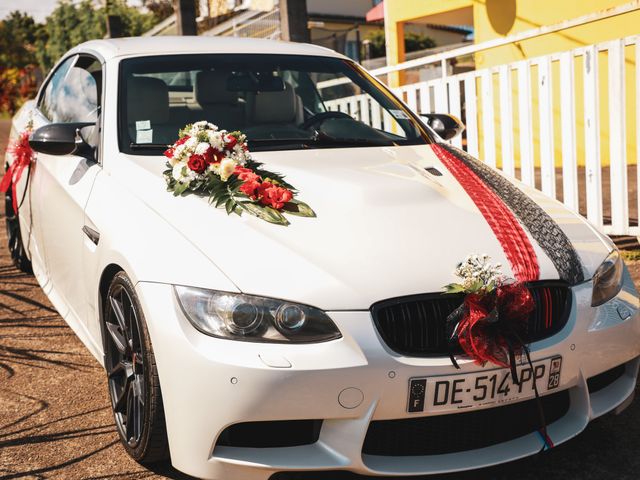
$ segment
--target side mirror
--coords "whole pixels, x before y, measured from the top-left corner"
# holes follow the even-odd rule
[[[443,140],[449,140],[464,132],[465,127],[459,119],[454,116],[448,114],[427,113],[419,115],[426,120],[427,125],[437,133]]]
[[[86,127],[93,127],[96,123],[77,122],[79,123],[54,123],[43,126],[37,129],[31,136],[29,140],[29,144],[34,151],[51,155],[66,155],[75,154],[81,156],[93,155],[93,148],[84,141],[80,134],[80,130]]]

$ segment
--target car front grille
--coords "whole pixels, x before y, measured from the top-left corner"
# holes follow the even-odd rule
[[[362,454],[388,456],[406,456],[437,455],[477,449],[513,440],[536,431],[540,428],[537,399],[477,411],[406,419],[375,421],[371,422],[363,446]],[[565,390],[554,394],[545,396],[540,399],[545,416],[545,420],[548,425],[561,418],[568,412],[570,404],[569,392]]]
[[[463,302],[464,294],[452,294],[436,293],[395,298],[376,303],[370,308],[375,325],[382,338],[389,348],[401,354],[413,356],[436,356],[449,354],[449,349],[445,330],[446,318]],[[532,342],[549,337],[560,331],[566,325],[571,309],[572,299],[570,287],[562,282],[541,282],[528,285],[536,306],[529,318],[527,341]]]

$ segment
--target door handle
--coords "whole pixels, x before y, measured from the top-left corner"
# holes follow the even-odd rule
[[[93,229],[85,225],[82,228],[83,233],[96,245],[98,245],[100,237],[100,233]]]

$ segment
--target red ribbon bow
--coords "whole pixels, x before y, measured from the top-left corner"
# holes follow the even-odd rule
[[[7,150],[14,156],[14,160],[5,173],[0,184],[0,191],[6,193],[10,187],[12,190],[12,204],[14,213],[18,214],[18,202],[16,190],[17,185],[22,176],[24,169],[31,164],[33,157],[33,151],[29,144],[29,137],[32,130],[28,129],[21,133],[14,143],[9,146]]]
[[[454,330],[460,346],[468,356],[472,358],[476,363],[483,365],[487,362],[503,367],[510,367],[513,360],[512,355],[516,353],[522,353],[527,333],[528,318],[535,306],[530,291],[521,283],[516,283],[501,286],[489,294],[469,294],[465,297],[462,312],[462,316],[454,319],[457,323]]]

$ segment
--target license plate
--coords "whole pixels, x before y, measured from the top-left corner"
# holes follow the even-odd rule
[[[562,363],[562,357],[557,356],[543,360],[533,362],[533,368],[527,364],[517,366],[519,385],[514,384],[510,369],[501,368],[474,373],[432,377],[418,377],[410,379],[409,386],[407,411],[411,413],[424,412],[441,412],[490,405],[497,405],[535,396],[533,385],[535,380],[540,395],[559,387]]]

